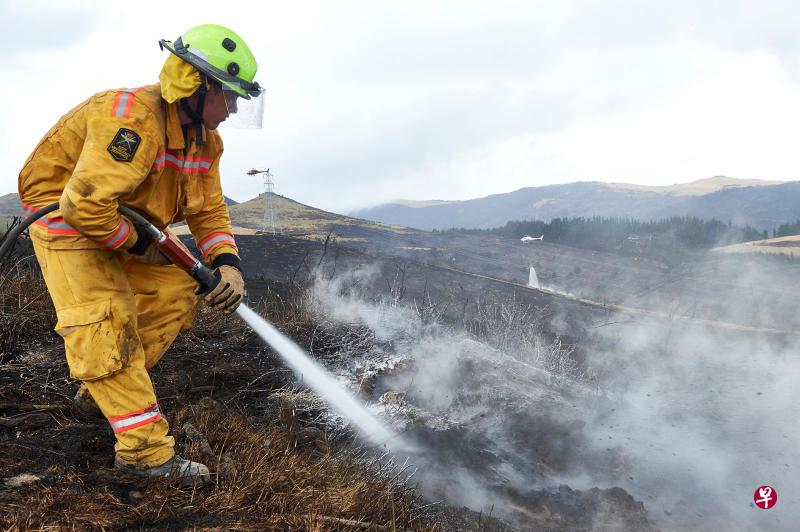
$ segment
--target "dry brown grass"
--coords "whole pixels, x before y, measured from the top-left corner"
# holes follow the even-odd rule
[[[714,248],[713,247],[712,251],[724,253],[755,253],[769,255],[782,255],[792,259],[800,256],[800,236],[794,234],[793,236],[779,237],[757,241],[747,242]]]
[[[562,342],[561,338],[547,333],[543,326],[544,309],[524,304],[515,299],[509,300],[488,299],[478,302],[475,307],[475,316],[463,323],[464,328],[477,339],[486,343],[506,353],[522,362],[528,363],[547,371],[557,384],[568,381],[583,382],[587,379],[581,364],[574,356],[574,346]]]
[[[182,455],[208,464],[215,478],[212,485],[189,492],[162,483],[126,477],[112,468],[113,436],[104,421],[88,420],[70,407],[76,384],[68,379],[60,339],[50,331],[56,318],[37,271],[20,265],[5,270],[0,295],[3,338],[13,355],[0,362],[0,529],[20,530],[53,529],[119,529],[302,530],[437,530],[435,518],[421,510],[413,487],[408,486],[405,473],[372,449],[360,449],[347,429],[330,429],[330,418],[317,422],[324,405],[292,387],[290,373],[273,359],[238,319],[202,309],[195,328],[180,337],[153,375],[160,398]],[[300,286],[272,285],[256,308],[303,345],[314,326],[302,309]],[[34,475],[36,480],[15,488],[5,484],[8,480],[22,474]]]
[[[31,255],[16,255],[0,266],[0,361],[7,359],[20,349],[20,338],[35,338],[52,334],[52,327],[55,322],[55,311],[38,268],[31,265],[35,260]]]
[[[190,330],[180,335],[176,340],[171,349],[181,351],[207,349],[236,349],[248,344],[260,341],[248,326],[235,314],[225,315],[201,304],[193,326]],[[304,288],[298,283],[285,283],[269,282],[256,300],[252,298],[247,303],[255,311],[285,333],[290,335],[298,342],[303,344],[303,336],[313,327],[311,315],[304,309],[302,301]]]
[[[0,490],[0,524],[10,529],[38,529],[50,527],[81,528],[177,528],[200,527],[206,529],[249,530],[281,529],[296,530],[346,530],[367,529],[370,524],[373,530],[436,530],[413,511],[415,498],[412,490],[403,485],[403,474],[364,453],[336,451],[323,439],[313,439],[287,424],[257,425],[220,405],[207,401],[200,405],[183,409],[175,415],[174,427],[185,427],[188,419],[206,439],[214,456],[202,452],[203,443],[192,442],[184,450],[184,454],[207,463],[215,473],[213,485],[193,491],[181,490],[159,482],[132,480],[107,467],[87,472],[53,463],[46,471],[33,470],[42,480],[14,490]],[[9,466],[7,454],[0,462],[4,469]],[[345,521],[364,524],[344,526]],[[178,429],[177,436],[182,438],[184,430]]]

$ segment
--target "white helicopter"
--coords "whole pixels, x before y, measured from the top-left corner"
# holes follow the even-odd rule
[[[544,234],[538,237],[532,237],[527,235],[519,239],[522,241],[521,242],[525,243],[538,240],[539,241],[543,241]]]

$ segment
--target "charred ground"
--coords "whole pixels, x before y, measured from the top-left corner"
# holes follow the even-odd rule
[[[413,308],[422,321],[447,324],[466,333],[463,349],[441,375],[419,360],[358,376],[362,400],[380,404],[404,426],[405,434],[426,445],[425,456],[409,456],[411,467],[405,471],[381,458],[382,450],[361,448],[348,428],[335,421],[317,399],[297,387],[294,377],[234,319],[218,319],[204,312],[193,330],[182,335],[152,375],[183,455],[208,462],[218,475],[213,488],[190,493],[120,477],[111,467],[113,437],[103,423],[81,417],[69,404],[77,384],[68,379],[60,338],[51,332],[56,317],[30,258],[2,270],[2,314],[0,374],[0,505],[7,527],[36,528],[58,524],[139,528],[214,527],[222,528],[357,529],[525,530],[651,529],[653,525],[645,507],[620,487],[575,489],[551,481],[587,472],[606,486],[635,485],[630,457],[621,442],[593,443],[580,415],[570,415],[584,393],[541,377],[540,366],[552,374],[583,372],[580,385],[589,390],[599,380],[616,378],[618,360],[588,353],[623,353],[614,335],[595,334],[642,318],[525,287],[528,260],[533,259],[544,283],[566,280],[581,296],[604,300],[596,290],[605,280],[610,300],[700,317],[721,317],[715,312],[732,289],[754,302],[777,301],[780,312],[759,316],[758,325],[793,327],[792,315],[784,313],[788,293],[776,286],[792,273],[775,261],[755,259],[748,268],[769,271],[774,285],[758,290],[758,276],[749,276],[748,292],[741,292],[741,263],[724,258],[706,271],[689,264],[678,270],[628,257],[595,254],[537,242],[535,249],[507,241],[489,242],[431,234],[409,237],[351,228],[345,244],[335,238],[313,240],[267,235],[237,236],[246,268],[251,300],[267,317],[332,369],[375,349],[392,350],[360,323],[322,323],[302,302],[316,275],[331,279],[342,273],[373,267],[376,275],[359,277],[359,291],[376,301],[387,299],[401,307]],[[502,359],[529,340],[509,333],[536,322],[536,337],[568,347],[553,368],[539,359],[531,371],[526,360]],[[464,487],[453,487],[450,474],[463,469],[477,475],[484,496],[498,499],[492,516],[443,503]],[[441,408],[422,411],[416,406],[431,402],[430,394],[415,391],[415,375],[432,371],[433,379],[455,376],[461,385],[454,397],[432,397]],[[597,400],[597,424],[614,425],[614,401]],[[404,482],[416,460],[432,464],[425,478]],[[749,333],[726,331],[718,343],[741,344]],[[794,341],[784,334],[770,334],[764,340],[783,349]],[[680,336],[708,326],[681,321]],[[508,464],[529,484],[509,481]],[[746,314],[731,315],[731,322],[752,323]],[[31,257],[23,242],[17,258]],[[681,290],[688,286],[695,290],[689,300]],[[500,450],[496,449],[498,430],[504,435]],[[432,428],[440,419],[448,419],[446,427]],[[496,371],[502,360],[509,370]],[[673,356],[666,346],[662,357]]]
[[[412,480],[406,481],[414,466],[404,469],[389,461],[381,449],[361,448],[350,430],[334,420],[316,398],[295,386],[294,376],[234,318],[220,319],[204,311],[194,328],[180,337],[152,376],[183,455],[209,463],[217,478],[210,489],[186,492],[121,476],[112,469],[113,436],[102,420],[87,419],[70,405],[77,383],[69,380],[60,338],[51,331],[56,318],[40,278],[29,258],[3,269],[0,377],[0,431],[0,507],[4,526],[23,529],[53,526],[143,528],[211,528],[341,530],[376,529],[509,530],[530,528],[590,530],[600,521],[647,529],[650,525],[643,506],[622,490],[520,489],[506,487],[504,497],[515,501],[514,526],[477,512],[446,504],[447,490],[423,490]],[[373,348],[357,324],[331,329],[320,326],[302,305],[303,281],[311,271],[345,269],[375,260],[375,254],[340,246],[286,238],[255,237],[240,239],[245,261],[261,270],[250,274],[251,298],[262,313],[327,365],[341,364],[340,349]],[[490,296],[484,295],[457,309],[443,298],[446,294],[457,297],[485,288],[484,283],[440,291],[442,280],[408,274],[406,264],[385,256],[374,288],[396,299],[426,305],[429,316],[457,318],[480,336],[479,302]],[[427,434],[427,426],[419,421],[406,430],[434,445],[440,463],[463,464],[473,451],[451,449],[461,429],[445,434]],[[364,381],[364,401],[384,395],[384,374]],[[541,440],[542,472],[563,466],[547,441]],[[463,432],[465,446],[485,437]],[[568,440],[572,426],[557,427]],[[17,257],[29,257],[23,244]],[[509,297],[504,286],[496,296]]]
[[[113,436],[103,420],[89,419],[70,405],[76,382],[69,380],[60,339],[51,331],[54,314],[37,273],[20,266],[13,272],[6,270],[2,289],[4,346],[0,368],[0,468],[4,482],[0,490],[0,514],[5,528],[37,529],[49,526],[135,528],[349,529],[398,527],[412,529],[440,528],[430,506],[426,511],[398,468],[381,458],[379,450],[358,448],[350,432],[323,419],[323,406],[293,386],[293,376],[233,318],[220,318],[203,310],[195,329],[181,336],[152,376],[182,454],[209,464],[216,476],[212,487],[191,492],[123,477],[112,469]],[[263,309],[299,340],[310,330],[285,286],[272,285],[262,301]],[[32,325],[14,329],[11,323],[28,323]]]

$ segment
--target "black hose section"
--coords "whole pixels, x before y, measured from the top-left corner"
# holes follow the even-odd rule
[[[60,208],[58,201],[32,213],[16,227],[10,229],[4,237],[0,246],[0,263],[2,263],[10,252],[16,242],[17,238],[31,225],[44,216]]]
[[[155,239],[161,238],[161,231],[156,228],[147,218],[134,210],[124,205],[121,204],[117,206],[119,212],[132,220],[134,224],[144,229]]]
[[[59,202],[55,202],[32,213],[23,221],[17,226],[11,229],[4,235],[0,249],[0,264],[10,252],[19,236],[31,225],[44,216],[60,208]],[[132,219],[134,223],[139,224],[147,228],[153,228],[152,224],[144,217],[135,211],[123,205],[119,205],[119,211],[126,216]]]
[[[60,208],[60,203],[56,202],[32,213],[19,225],[9,230],[3,238],[0,248],[0,264],[4,261],[7,255],[13,247],[18,237],[31,225],[44,216]],[[196,267],[188,273],[197,280],[201,287],[201,294],[209,293],[219,282],[218,274],[199,262]],[[141,226],[156,239],[162,236],[161,232],[152,223],[139,213],[124,205],[118,205],[119,212],[130,219],[137,225]]]

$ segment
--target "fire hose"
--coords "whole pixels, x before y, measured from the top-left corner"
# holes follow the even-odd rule
[[[349,419],[375,444],[384,445],[396,436],[358,402],[321,366],[317,363],[300,347],[246,305],[242,303],[236,310],[237,315],[265,342],[273,348],[300,379],[344,416]],[[210,293],[220,281],[220,277],[212,270],[188,251],[175,237],[160,230],[140,214],[126,206],[120,205],[118,210],[135,224],[149,233],[155,246],[177,266],[186,272],[198,282],[201,295]],[[32,213],[17,226],[9,230],[0,245],[0,264],[11,250],[18,237],[39,218],[59,209],[59,203],[54,203]]]
[[[147,232],[152,237],[152,243],[174,264],[186,272],[197,281],[201,288],[200,294],[206,294],[212,291],[219,282],[220,277],[188,251],[176,238],[160,230],[139,213],[124,205],[119,205],[118,209],[120,213],[132,220],[134,224]],[[32,213],[22,222],[17,226],[9,230],[0,247],[0,263],[4,258],[9,253],[17,239],[28,227],[44,216],[58,209],[60,203],[54,203]]]

